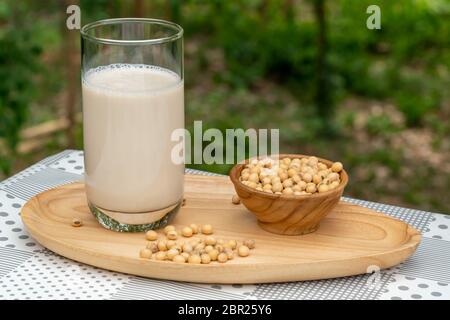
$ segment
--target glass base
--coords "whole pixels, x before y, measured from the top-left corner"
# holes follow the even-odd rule
[[[114,231],[123,232],[144,232],[153,229],[163,228],[176,214],[179,210],[182,204],[182,199],[177,203],[167,208],[153,212],[137,213],[123,213],[110,211],[96,206],[90,202],[88,202],[89,208],[91,212],[103,227]],[[129,223],[122,221],[118,221],[122,218],[129,220],[135,218],[142,221],[142,217],[157,217],[157,219],[151,222],[145,223]],[[111,217],[112,214],[115,218]]]

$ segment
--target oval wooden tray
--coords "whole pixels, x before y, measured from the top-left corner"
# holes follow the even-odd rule
[[[257,246],[246,259],[237,257],[225,264],[214,263],[206,265],[195,265],[143,259],[139,258],[139,250],[147,244],[143,233],[119,233],[103,229],[89,212],[82,183],[69,184],[42,193],[29,200],[22,210],[21,217],[31,235],[45,247],[65,257],[102,268],[146,277],[205,283],[260,283],[294,281],[332,278],[366,273],[369,266],[377,266],[382,269],[393,266],[407,259],[415,251],[422,237],[417,230],[403,222],[362,207],[342,202],[325,218],[315,233],[299,236],[285,236],[269,233],[259,228],[255,217],[241,205],[232,205],[231,200],[234,190],[227,177],[213,177],[186,175],[185,193],[186,203],[172,222],[179,227],[191,223],[203,224],[208,223],[214,225],[216,238],[239,239],[251,238],[256,240]],[[84,225],[78,228],[70,226],[74,217],[82,218]]]

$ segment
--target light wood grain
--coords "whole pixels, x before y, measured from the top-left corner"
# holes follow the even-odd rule
[[[247,186],[240,182],[240,175],[245,166],[251,159],[243,163],[235,165],[230,172],[230,178],[235,187],[235,189],[245,207],[256,216],[261,227],[265,230],[273,233],[285,235],[300,235],[310,233],[316,231],[321,221],[338,203],[348,182],[348,176],[345,170],[340,171],[340,177],[341,181],[338,187],[323,193],[317,193],[309,195],[296,195],[272,194],[257,190]],[[290,159],[308,157],[304,155],[294,154],[281,154],[277,156],[281,159],[288,158]],[[328,160],[319,158],[320,161],[330,167],[334,163]]]
[[[23,207],[21,215],[24,223],[33,237],[45,247],[68,258],[106,269],[147,277],[174,280],[207,283],[257,283],[307,280],[331,278],[365,273],[369,266],[376,265],[382,269],[396,265],[410,256],[416,250],[421,238],[419,231],[400,221],[361,207],[342,202],[324,219],[316,232],[301,236],[285,236],[269,233],[260,228],[254,215],[247,211],[244,206],[232,204],[233,186],[226,177],[211,177],[186,175],[185,188],[186,205],[182,207],[172,223],[179,227],[191,223],[203,224],[210,223],[215,227],[215,237],[226,239],[256,239],[257,246],[247,258],[236,258],[224,264],[194,265],[139,259],[139,250],[145,246],[146,241],[143,233],[119,233],[102,228],[88,210],[83,184],[77,183],[66,185],[43,193],[33,198]],[[84,226],[77,228],[70,226],[74,217],[82,219]]]

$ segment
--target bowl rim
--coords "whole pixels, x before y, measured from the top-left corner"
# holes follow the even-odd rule
[[[277,154],[273,155],[256,156],[246,159],[234,165],[230,171],[229,176],[232,182],[236,187],[238,186],[251,193],[259,195],[263,197],[275,199],[296,200],[314,199],[317,198],[327,197],[333,194],[340,193],[342,194],[349,180],[347,172],[343,169],[340,173],[341,178],[341,182],[336,188],[320,193],[309,194],[299,195],[289,195],[269,193],[262,191],[257,190],[253,188],[249,187],[242,183],[239,179],[240,173],[244,168],[244,166],[252,160],[257,159],[275,157],[279,156],[279,159],[290,158],[300,158],[311,157],[314,155],[292,154]],[[329,166],[334,162],[330,160],[314,156],[320,161],[325,163]]]

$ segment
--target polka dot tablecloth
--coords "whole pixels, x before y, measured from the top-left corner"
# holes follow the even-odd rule
[[[424,239],[415,254],[408,260],[394,268],[364,275],[327,280],[253,285],[212,285],[176,282],[142,278],[99,269],[64,258],[44,248],[32,239],[25,229],[20,218],[20,211],[25,202],[38,193],[59,185],[83,179],[83,151],[68,150],[45,159],[27,169],[0,183],[0,299],[211,299],[408,299],[412,300],[429,299],[450,299],[450,216],[347,198],[345,200],[379,211],[407,222],[421,231]],[[211,175],[213,174],[188,169],[188,173]]]

